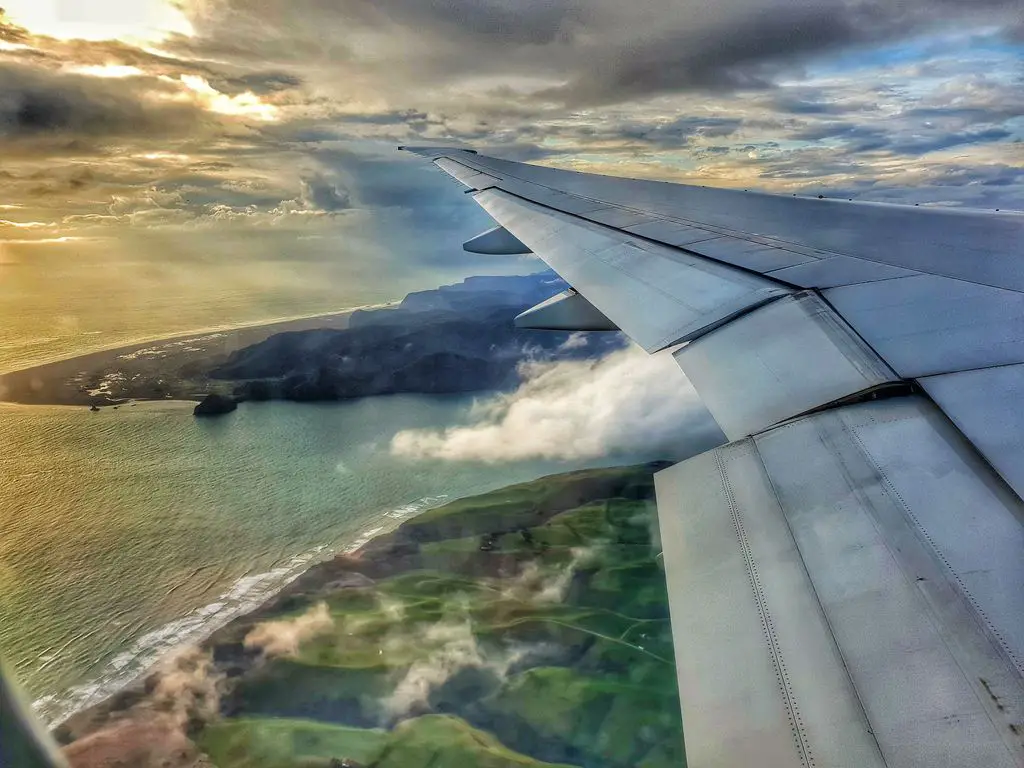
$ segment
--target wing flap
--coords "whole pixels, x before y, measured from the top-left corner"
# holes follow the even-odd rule
[[[834,402],[899,382],[897,375],[818,297],[810,292],[790,296],[763,306],[707,334],[674,353],[675,358],[728,438],[735,440],[760,431],[772,425]]]
[[[863,259],[843,256],[833,256],[828,258],[818,259],[801,264],[777,269],[767,273],[773,278],[805,288],[817,288],[821,289],[908,277],[918,274],[910,270]]]
[[[934,406],[915,396],[849,406],[800,419],[664,470],[656,478],[689,761],[692,766],[886,765],[890,768],[952,768],[975,765],[1009,768],[1024,759],[1024,750],[1015,731],[1024,711],[1014,612],[1024,610],[1024,590],[1012,598],[998,585],[1021,584],[1024,572],[1020,500],[1003,487]],[[786,750],[760,734],[777,708],[791,712],[803,731]],[[1003,543],[990,558],[976,543],[999,535]],[[977,534],[965,536],[957,517],[970,513]],[[762,667],[769,662],[779,671],[777,685],[770,685]],[[741,568],[752,575],[745,586],[737,576]],[[880,760],[871,754],[870,741],[876,742]],[[788,731],[776,722],[776,737]],[[746,633],[741,643],[729,633]]]
[[[659,511],[685,732],[687,764],[695,768],[732,768],[736,766],[866,768],[884,765],[863,711],[802,564],[753,442],[747,439],[692,459],[656,474]]]
[[[732,237],[720,237],[690,245],[687,249],[699,254],[765,274],[771,271],[819,260],[811,256],[750,240]]]
[[[1024,608],[1024,591],[1009,586],[1024,584],[1024,545],[1021,538],[1022,502],[1000,482],[951,423],[924,398],[906,397],[831,410],[763,433],[755,439],[808,571],[889,766],[1010,766],[1024,760],[1024,747],[1015,730],[1024,713],[1018,625]]]

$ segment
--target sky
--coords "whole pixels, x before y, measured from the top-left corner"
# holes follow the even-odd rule
[[[84,333],[119,339],[135,334],[129,315],[148,312],[153,321],[143,335],[318,311],[389,298],[462,275],[535,269],[534,260],[485,260],[461,253],[460,242],[487,227],[490,221],[429,163],[394,151],[399,143],[461,144],[507,158],[609,174],[884,201],[1024,210],[1024,0],[319,0],[5,0],[0,37],[0,319],[8,330],[0,350],[39,325],[51,336],[88,346]]]

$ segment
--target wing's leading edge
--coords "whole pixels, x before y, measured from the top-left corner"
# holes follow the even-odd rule
[[[732,443],[662,471],[656,479],[688,760],[692,768],[716,766],[942,768],[1024,766],[1024,410],[1019,406],[1024,384],[1024,216],[822,200],[602,177],[505,161],[464,150],[412,147],[458,180],[500,226],[553,267],[610,327],[619,327],[650,353],[670,348]],[[560,328],[596,315],[558,313]]]

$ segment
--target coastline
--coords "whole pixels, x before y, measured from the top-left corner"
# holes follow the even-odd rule
[[[668,462],[654,461],[637,465],[562,472],[451,502],[405,519],[360,547],[313,564],[258,606],[155,665],[139,681],[63,722],[53,733],[72,766],[91,768],[115,755],[126,764],[234,768],[280,768],[283,764],[325,768],[348,764],[395,768],[417,764],[426,749],[443,765],[485,765],[535,768],[601,765],[610,768],[671,768],[682,763],[682,729],[675,677],[667,591],[653,526],[653,474]]]
[[[107,346],[103,346],[78,354],[57,356],[36,361],[29,365],[19,365],[9,368],[0,366],[0,377],[12,374],[19,374],[94,356],[104,356],[116,353],[126,353],[152,345],[163,344],[185,340],[193,337],[252,330],[256,331],[280,325],[285,330],[284,326],[312,321],[329,320],[333,318],[346,317],[356,311],[380,309],[396,305],[399,300],[385,302],[355,306],[322,313],[269,318],[234,324],[224,324],[193,329],[168,336],[147,336]]]
[[[186,648],[204,644],[220,630],[232,622],[255,613],[274,600],[293,583],[318,567],[339,557],[356,560],[377,541],[392,534],[407,520],[450,502],[448,495],[427,496],[382,512],[349,541],[330,545],[324,544],[294,556],[268,571],[243,575],[211,602],[141,636],[103,668],[100,673],[60,693],[43,696],[32,702],[32,708],[48,730],[52,731],[94,708],[102,708],[121,694],[137,688],[169,659]]]
[[[393,307],[393,302],[352,307],[328,313],[209,328],[166,337],[142,340],[42,362],[32,366],[0,371],[0,402],[12,404],[66,406],[117,405],[128,401],[199,400],[203,394],[196,390],[202,382],[164,382],[166,369],[182,368],[202,361],[225,357],[236,350],[258,343],[275,334],[320,329],[345,329],[353,312]],[[115,375],[152,377],[157,381],[150,394],[127,398],[107,398],[104,381]],[[170,391],[161,391],[161,382]]]

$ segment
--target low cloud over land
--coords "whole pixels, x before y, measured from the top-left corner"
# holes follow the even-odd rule
[[[331,630],[335,625],[326,603],[321,602],[304,613],[291,619],[264,622],[257,625],[244,638],[245,648],[261,650],[265,657],[294,656],[304,642]]]

